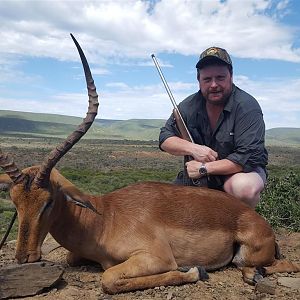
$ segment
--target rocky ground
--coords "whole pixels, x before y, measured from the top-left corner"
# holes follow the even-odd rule
[[[53,287],[37,295],[19,299],[71,300],[75,299],[82,300],[92,299],[123,300],[172,299],[240,299],[300,299],[300,273],[290,274],[276,274],[268,277],[268,283],[266,289],[263,287],[258,289],[243,282],[240,271],[231,266],[215,272],[209,273],[210,279],[204,283],[200,281],[194,284],[172,287],[159,287],[142,291],[133,292],[116,295],[111,296],[103,293],[100,282],[102,273],[100,267],[96,265],[92,266],[70,267],[67,265],[65,260],[66,250],[61,247],[57,247],[54,240],[50,237],[44,243],[43,250],[44,254],[43,259],[49,261],[62,265],[65,269],[62,279]],[[300,262],[300,233],[290,233],[281,231],[277,233],[278,241],[283,255],[290,260]],[[2,267],[15,264],[14,260],[15,242],[11,241],[4,246],[0,253],[0,267]],[[287,287],[293,283],[294,287]]]

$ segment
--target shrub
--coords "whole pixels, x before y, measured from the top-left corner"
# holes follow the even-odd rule
[[[65,176],[75,184],[79,188],[83,191],[94,194],[105,194],[128,185],[136,182],[143,181],[171,181],[175,178],[176,170],[163,170],[141,169],[126,169],[114,170],[103,172],[86,169],[79,171],[76,169],[66,168],[62,168],[61,172]]]
[[[262,194],[262,199],[256,210],[267,219],[273,228],[284,227],[291,230],[296,231],[300,231],[300,188],[299,190],[300,182],[300,173],[298,172],[291,171],[282,176],[278,175],[273,175],[269,177],[267,186],[265,190]]]
[[[2,239],[11,221],[14,214],[14,211],[8,211],[8,210],[0,213],[0,239]],[[16,239],[17,235],[18,228],[18,224],[17,219],[14,223],[13,227],[9,235],[8,240],[15,239]]]

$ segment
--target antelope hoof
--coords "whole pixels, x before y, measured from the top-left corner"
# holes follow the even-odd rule
[[[209,276],[204,267],[200,266],[197,267],[199,272],[199,277],[201,278],[198,278],[202,281],[207,281],[209,278]]]
[[[266,272],[265,268],[261,267],[257,267],[255,273],[253,277],[253,283],[256,284],[261,280],[263,279],[266,273]]]

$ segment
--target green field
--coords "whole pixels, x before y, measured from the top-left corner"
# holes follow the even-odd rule
[[[158,149],[157,142],[145,141],[85,139],[81,141],[70,150],[57,165],[62,174],[84,191],[93,194],[104,194],[134,182],[150,180],[161,181],[172,181],[182,166],[182,158],[172,156],[162,152]],[[269,146],[269,178],[267,187],[262,196],[262,200],[258,208],[259,212],[267,218],[274,227],[284,227],[294,231],[300,231],[300,147]],[[56,138],[0,137],[1,148],[3,152],[7,152],[11,154],[19,168],[23,168],[41,163],[44,158],[61,140]],[[6,192],[0,192],[0,237],[2,237],[13,214],[14,208]],[[9,239],[14,239],[16,235],[16,223]]]
[[[45,138],[49,137],[64,138],[82,121],[82,118],[61,115],[21,112],[0,110],[0,136],[31,137]],[[157,140],[160,129],[164,124],[166,120],[156,119],[142,119],[120,120],[116,120],[96,119],[94,123],[83,139],[135,140],[142,141]],[[300,128],[274,128],[266,131],[266,141],[267,145],[288,146],[300,146]]]
[[[0,110],[0,134],[3,136],[28,137],[51,137],[64,138],[71,132],[81,123],[82,119],[83,118],[51,114],[31,113],[26,112],[6,111]],[[131,140],[156,140],[160,129],[166,121],[164,120],[150,119],[151,120],[143,119],[119,120],[114,120],[96,119],[94,123],[85,136],[84,139],[111,139],[122,140],[126,139]]]

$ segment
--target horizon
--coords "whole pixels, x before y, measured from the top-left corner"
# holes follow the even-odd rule
[[[54,115],[62,117],[79,118],[81,119],[85,117],[83,116],[79,116],[65,115],[53,113],[44,113],[38,112],[24,111],[10,110],[6,110],[0,109],[0,111],[5,111],[21,113],[40,114],[50,115]],[[108,119],[102,118],[97,115],[95,119],[96,120],[115,121],[122,121],[141,120],[157,120],[166,121],[166,119],[148,118],[140,118],[122,119]],[[293,127],[287,126],[284,126],[280,127],[274,127],[266,129],[267,132],[267,130],[278,129],[300,129],[300,127]],[[2,117],[0,114],[0,118]]]
[[[140,119],[168,119],[173,108],[151,58],[152,52],[156,56],[175,99],[178,104],[189,95],[198,91],[195,66],[200,53],[209,46],[220,46],[228,51],[233,61],[234,83],[257,99],[263,111],[266,129],[277,128],[300,128],[300,2],[295,0],[209,0],[182,1],[178,0],[78,1],[0,1],[0,53],[0,102],[2,110],[21,111],[35,113],[47,113],[79,117],[85,117],[87,102],[87,95],[83,71],[77,51],[69,35],[71,31],[84,51],[91,68],[99,96],[99,108],[98,119],[117,120]]]

